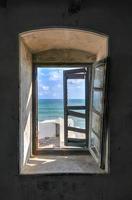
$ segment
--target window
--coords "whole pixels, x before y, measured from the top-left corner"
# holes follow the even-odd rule
[[[34,106],[37,108],[34,111],[34,128],[35,126],[33,138],[34,149],[33,150],[36,155],[42,154],[49,153],[55,154],[56,153],[61,155],[61,149],[65,155],[69,149],[71,154],[76,151],[81,152],[90,152],[100,167],[104,168],[105,162],[104,164],[105,147],[106,143],[105,138],[104,116],[106,115],[105,110],[105,105],[104,101],[106,84],[106,61],[102,61],[91,64],[81,64],[77,65],[75,64],[63,66],[64,65],[52,65],[46,66],[46,65],[39,67],[39,65],[34,65],[35,80],[34,81],[35,84],[33,90],[35,90],[36,94],[34,97]],[[63,150],[67,150],[66,152]]]
[[[60,66],[59,67],[55,66],[46,67],[37,67],[36,71],[37,73],[37,80],[36,91],[38,91],[36,97],[37,105],[36,116],[38,116],[38,128],[35,124],[36,130],[36,134],[35,138],[39,139],[34,141],[37,143],[35,144],[37,152],[39,153],[49,148],[52,149],[67,149],[74,148],[74,150],[79,147],[84,149],[88,148],[88,133],[89,127],[87,118],[89,107],[88,101],[85,100],[89,98],[88,96],[89,92],[89,87],[88,76],[90,68],[84,65],[75,65],[66,67]]]
[[[91,97],[91,114],[90,112],[91,118],[91,124],[90,135],[89,146],[91,154],[93,155],[100,167],[104,168],[105,164],[104,162],[106,141],[106,127],[105,120],[107,120],[106,117],[107,112],[106,107],[107,90],[106,85],[106,61],[101,61],[94,64],[93,63],[92,75],[93,79],[92,77]]]
[[[108,157],[109,159],[109,143],[108,120],[106,79],[108,50],[108,36],[88,31],[73,29],[51,28],[26,32],[19,35],[20,57],[20,96],[19,117],[20,121],[19,125],[20,135],[19,134],[20,142],[19,148],[20,156],[20,174],[49,173],[107,173],[109,169]],[[45,70],[52,70],[48,81],[43,75],[43,80],[48,82],[41,85],[44,93],[41,99],[41,94],[39,78],[39,72]],[[52,73],[54,69],[61,71],[61,83],[53,82],[53,79],[58,80],[58,73]],[[54,97],[48,94],[49,88]],[[47,109],[49,104],[51,113]],[[49,72],[44,71],[47,77]],[[56,90],[57,85],[60,90]],[[53,91],[55,89],[55,94]]]

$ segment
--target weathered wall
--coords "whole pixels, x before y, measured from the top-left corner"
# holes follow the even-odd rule
[[[72,49],[53,49],[51,50],[45,51],[35,54],[33,54],[33,63],[37,63],[41,64],[48,63],[52,64],[57,63],[85,63],[94,62],[96,59],[96,55],[83,51]]]
[[[83,0],[77,1],[57,1],[25,1],[21,2],[19,1],[11,0],[7,2],[7,8],[0,7],[0,24],[1,26],[0,35],[0,109],[1,113],[0,118],[0,132],[1,136],[0,143],[0,200],[10,199],[29,200],[44,199],[49,200],[54,198],[59,199],[73,199],[108,200],[132,200],[132,121],[132,68],[131,64],[132,52],[132,25],[132,7],[128,1],[113,3],[109,1],[104,2]],[[48,27],[49,26],[64,26],[77,28],[82,27],[86,29],[92,29],[96,31],[102,32],[110,36],[110,51],[111,65],[109,75],[110,82],[109,87],[109,105],[110,109],[109,114],[110,119],[109,123],[111,138],[111,170],[110,175],[57,175],[47,176],[43,175],[27,176],[21,176],[18,174],[19,148],[19,119],[19,111],[18,107],[19,97],[19,64],[18,41],[18,33],[32,29]]]
[[[20,80],[19,105],[19,112],[20,126],[19,130],[20,134],[19,136],[20,142],[20,149],[19,147],[20,153],[20,171],[22,166],[23,167],[25,163],[29,157],[31,153],[31,148],[32,128],[32,56],[30,52],[21,39],[19,45],[20,45],[19,52],[19,59],[20,57],[19,66],[19,76]]]
[[[99,34],[95,32],[90,31],[70,29],[64,28],[52,28],[52,32],[50,28],[44,29],[42,29],[25,32],[21,34],[22,37],[25,43],[31,51],[33,54],[52,49],[74,49],[87,52],[97,56],[98,59],[102,59],[107,57],[108,50],[107,46],[108,41],[108,37],[103,34]]]

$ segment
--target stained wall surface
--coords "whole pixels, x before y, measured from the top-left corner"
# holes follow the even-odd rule
[[[59,199],[80,199],[100,200],[104,199],[111,200],[132,200],[132,121],[132,68],[131,64],[132,52],[132,25],[132,7],[128,1],[111,3],[110,1],[101,2],[97,1],[62,1],[57,0],[53,1],[20,1],[11,0],[4,3],[0,4],[0,56],[0,114],[0,132],[1,136],[0,143],[0,200],[12,199],[27,200],[45,199],[49,200],[54,198]],[[65,27],[90,29],[104,33],[109,35],[109,42],[110,46],[109,50],[111,65],[109,72],[109,118],[110,140],[110,175],[47,175],[23,176],[18,174],[19,164],[19,57],[18,34],[28,30],[53,26],[56,27]]]
[[[20,165],[21,167],[19,168],[23,167],[27,160],[31,154],[31,150],[32,132],[32,56],[26,45],[20,40],[19,45],[20,45],[19,52],[19,96],[19,141]]]

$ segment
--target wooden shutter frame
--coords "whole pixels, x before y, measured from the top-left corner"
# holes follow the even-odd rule
[[[101,118],[101,127],[100,134],[101,132],[100,139],[100,156],[98,159],[96,155],[91,147],[91,142],[89,138],[89,149],[92,155],[98,164],[99,164],[100,168],[105,169],[106,155],[106,141],[107,137],[109,140],[108,133],[108,77],[110,61],[110,60],[109,56],[107,59],[102,60],[98,62],[93,63],[92,75],[91,92],[91,97],[90,102],[91,100],[90,107],[91,107],[90,112],[90,126],[89,133],[90,139],[92,132],[92,112],[94,112],[93,103],[93,95],[94,89],[96,90],[96,89],[103,92],[103,96],[102,100],[103,108],[102,108],[103,110],[102,115],[99,111],[98,113]],[[102,88],[98,88],[94,88],[94,83],[95,71],[96,68],[102,66],[100,65],[104,64],[106,65],[105,70],[104,79],[104,83]],[[95,113],[97,113],[96,111],[95,109]],[[97,136],[95,133],[94,134]],[[108,145],[109,147],[109,144]]]

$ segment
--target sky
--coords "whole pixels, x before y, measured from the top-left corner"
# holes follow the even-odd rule
[[[44,67],[42,68],[38,68],[38,98],[41,99],[63,99],[63,71],[71,68],[60,68],[62,67],[54,68],[48,68]],[[69,79],[68,82],[68,99],[84,99],[85,97],[85,88],[84,84],[85,84],[84,80],[78,79]]]

